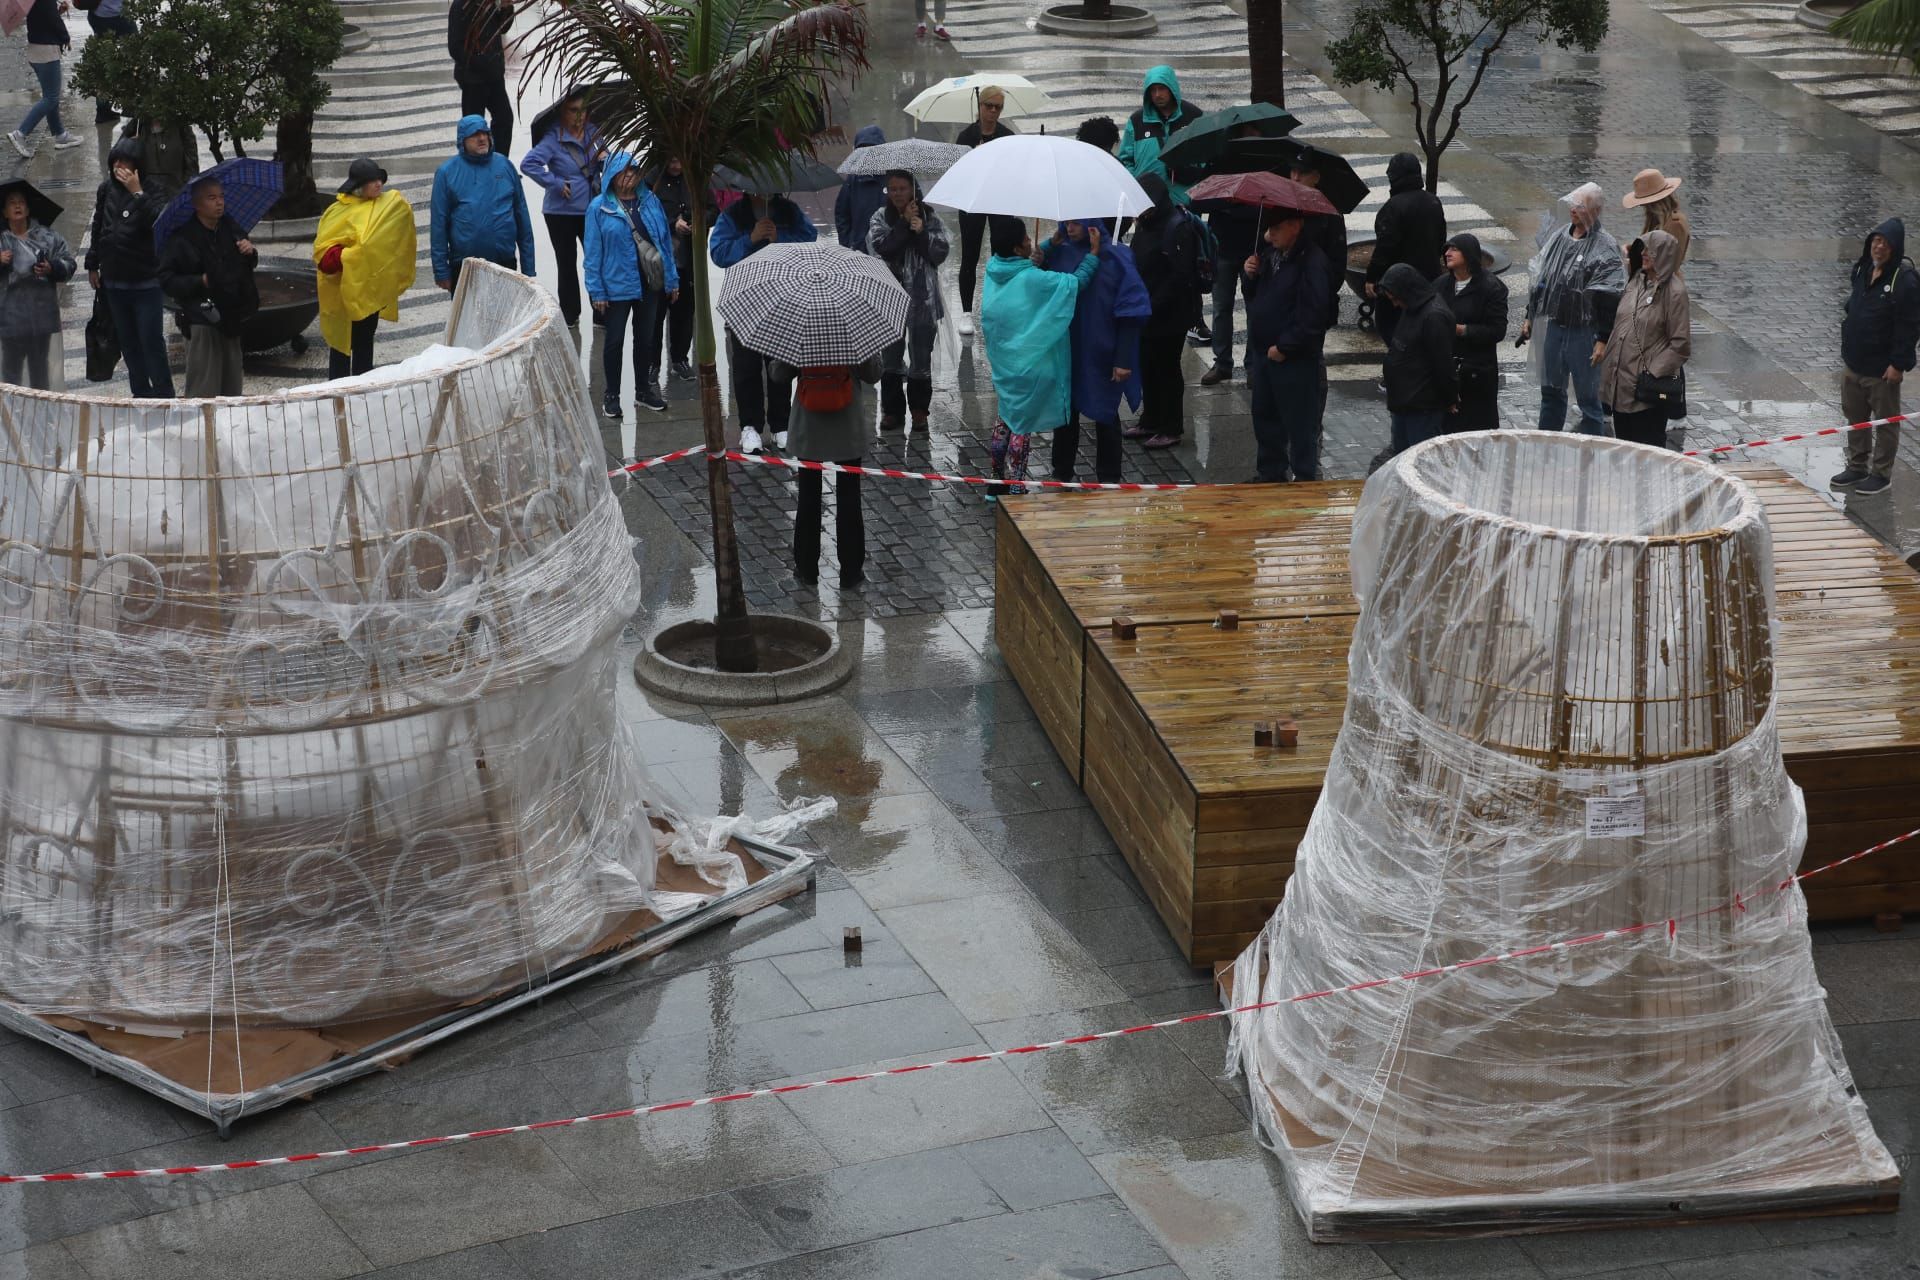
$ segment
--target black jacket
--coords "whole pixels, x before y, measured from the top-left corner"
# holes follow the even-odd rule
[[[1385,358],[1384,379],[1390,412],[1402,413],[1449,409],[1457,401],[1452,313],[1438,299],[1431,283],[1409,264],[1399,264],[1389,269],[1379,286],[1402,304],[1402,315],[1393,332]]]
[[[153,225],[165,204],[145,189],[142,147],[137,140],[123,139],[115,143],[109,155],[109,174],[114,163],[126,161],[142,172],[143,193],[135,196],[111,176],[99,185],[83,266],[89,271],[99,270],[107,281],[123,283],[150,283],[157,274],[157,259],[153,239]]]
[[[1290,359],[1318,359],[1323,349],[1325,334],[1331,321],[1329,271],[1325,257],[1301,236],[1285,254],[1264,247],[1260,252],[1260,272],[1253,278],[1242,277],[1247,301],[1248,352],[1262,355],[1276,346]]]
[[[512,21],[511,9],[503,10],[492,0],[452,0],[448,14],[447,48],[454,63],[456,81],[505,78],[504,36]]]
[[[960,130],[955,139],[956,144],[971,147],[977,147],[985,141],[994,141],[1019,131],[1011,124],[1003,119],[998,125],[996,133],[990,138],[983,139],[977,119]]]
[[[1194,287],[1201,250],[1198,230],[1185,213],[1159,203],[1156,195],[1156,209],[1138,219],[1131,247],[1139,275],[1149,294],[1152,310],[1144,328],[1153,333],[1186,332],[1199,318],[1199,296]],[[1164,183],[1160,183],[1156,191],[1165,193]]]
[[[1911,373],[1916,365],[1916,342],[1920,340],[1920,277],[1912,260],[1905,257],[1904,225],[1899,218],[1889,218],[1870,234],[1852,271],[1851,288],[1841,332],[1842,358],[1849,371],[1865,377],[1880,377],[1889,366]],[[1872,235],[1885,236],[1892,249],[1892,258],[1878,280],[1874,280],[1870,248]]]
[[[676,176],[663,171],[655,179],[652,186],[655,195],[661,202],[669,229],[674,228],[679,220],[684,219],[691,229],[694,221],[689,187],[683,174]],[[673,232],[676,266],[684,287],[691,289],[692,234],[691,230],[684,234]]]
[[[1453,324],[1465,327],[1465,334],[1455,334],[1453,351],[1461,365],[1480,369],[1497,370],[1497,346],[1505,336],[1508,320],[1508,290],[1500,278],[1485,270],[1477,270],[1464,282],[1457,282],[1450,272],[1443,272],[1434,282],[1439,302],[1449,313]],[[1476,237],[1462,233],[1449,242],[1460,247],[1470,261],[1480,261],[1481,248]]]
[[[35,0],[26,18],[26,39],[28,44],[55,45],[64,48],[69,47],[71,37],[59,12],[57,0]]]
[[[1439,199],[1422,188],[1419,162],[1410,152],[1396,154],[1388,164],[1390,196],[1375,217],[1376,242],[1365,279],[1377,285],[1391,266],[1403,263],[1411,265],[1426,281],[1441,271],[1441,258],[1447,236],[1445,214]]]
[[[216,228],[207,229],[195,216],[168,238],[159,262],[159,281],[167,294],[181,302],[187,325],[216,324],[224,334],[238,335],[259,309],[259,297],[254,278],[257,256],[243,255],[236,246],[247,235],[231,217],[223,217]]]
[[[1320,251],[1327,259],[1330,305],[1337,309],[1340,292],[1346,279],[1347,261],[1347,235],[1344,217],[1337,215],[1310,215],[1304,219],[1302,240]]]

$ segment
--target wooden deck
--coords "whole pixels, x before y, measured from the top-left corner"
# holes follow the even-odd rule
[[[1055,746],[1104,820],[1189,960],[1198,965],[1235,956],[1276,908],[1318,793],[1346,702],[1346,658],[1358,606],[1350,591],[1347,552],[1357,481],[1278,486],[1234,486],[1162,493],[1042,495],[1004,500],[997,509],[997,643]],[[1774,534],[1781,736],[1789,772],[1807,794],[1810,867],[1920,825],[1920,576],[1808,489],[1773,468],[1736,468],[1762,498]],[[1815,919],[1856,919],[1888,911],[1920,911],[1920,851],[1901,848],[1820,876],[1804,886]],[[1292,714],[1301,728],[1297,750],[1254,746],[1253,721]],[[1117,615],[1134,621],[1135,639],[1117,639],[1110,624]],[[1221,609],[1238,611],[1237,630],[1214,625]]]

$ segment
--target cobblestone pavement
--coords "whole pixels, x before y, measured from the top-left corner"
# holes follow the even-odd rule
[[[838,694],[785,708],[728,713],[618,693],[653,777],[696,809],[764,815],[800,795],[834,795],[842,809],[804,838],[830,857],[817,891],[454,1040],[402,1067],[243,1125],[230,1143],[146,1096],[0,1031],[0,1169],[152,1165],[297,1151],[629,1105],[1133,1023],[1215,1002],[1205,975],[1183,965],[1112,841],[1054,755],[993,642],[991,511],[976,490],[867,483],[870,582],[857,592],[801,588],[786,566],[793,485],[781,472],[736,467],[746,579],[753,604],[831,619],[860,662]],[[1222,1076],[1223,1028],[1209,1024],[1062,1054],[355,1164],[254,1171],[218,1179],[0,1188],[0,1280],[378,1276],[401,1280],[527,1280],[697,1276],[1133,1280],[1559,1280],[1888,1280],[1920,1270],[1920,1213],[1373,1247],[1309,1245],[1287,1203],[1276,1164],[1251,1138],[1241,1083]],[[1634,0],[1613,0],[1613,32],[1597,54],[1516,52],[1490,80],[1444,170],[1450,216],[1522,256],[1553,196],[1591,175],[1615,191],[1645,162],[1682,174],[1697,239],[1687,275],[1696,300],[1695,411],[1675,443],[1712,444],[1837,421],[1833,356],[1844,267],[1877,217],[1920,208],[1910,150]],[[899,108],[929,82],[967,69],[1021,70],[1061,96],[1060,122],[1131,105],[1142,66],[1172,60],[1198,96],[1225,102],[1245,70],[1237,17],[1211,0],[1156,0],[1164,31],[1136,45],[1046,41],[1009,2],[953,0],[954,45],[915,40],[907,0],[874,0],[875,70],[854,89],[849,119],[906,130]],[[321,131],[323,166],[372,150],[419,205],[456,113],[432,4],[385,0],[356,10],[376,42],[347,61]],[[1920,940],[1823,927],[1814,953],[1843,1045],[1879,1131],[1911,1169],[1920,1123]],[[628,484],[621,496],[647,573],[627,642],[712,607],[700,465],[682,464]],[[1327,86],[1321,50],[1348,0],[1289,4],[1290,79],[1310,128],[1373,175],[1406,136],[1404,102]],[[869,459],[979,472],[992,403],[978,349],[949,337],[939,356],[932,437],[876,442]],[[1129,478],[1239,480],[1251,471],[1247,393],[1239,383],[1190,391],[1188,442],[1164,455],[1128,448]],[[1359,476],[1386,436],[1386,417],[1349,298],[1334,368],[1324,457],[1333,476]],[[602,424],[609,459],[661,452],[700,438],[692,407],[679,395],[668,414]],[[1890,497],[1846,500],[1851,515],[1911,551],[1917,441],[1911,432]],[[11,167],[81,206],[99,175],[92,148]],[[447,303],[427,282],[380,345],[394,359],[438,336]],[[315,378],[321,356],[280,351],[249,364],[261,387]],[[1501,417],[1525,426],[1538,399],[1511,349]],[[1832,445],[1768,454],[1816,481],[1838,461]],[[28,103],[24,64],[0,56],[0,108]],[[866,936],[860,964],[845,961],[839,935],[853,924]],[[311,228],[266,229],[296,258]],[[580,353],[591,378],[602,353],[590,328]],[[85,289],[70,290],[67,316],[85,315]]]

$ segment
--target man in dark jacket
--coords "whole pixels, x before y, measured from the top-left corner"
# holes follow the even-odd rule
[[[1401,263],[1389,268],[1376,289],[1387,304],[1401,311],[1386,353],[1384,375],[1392,430],[1390,456],[1442,433],[1458,394],[1453,360],[1454,324],[1451,312],[1438,300],[1433,285],[1412,265]]]
[[[1262,482],[1318,480],[1322,410],[1319,383],[1324,337],[1328,324],[1329,270],[1323,255],[1304,241],[1302,217],[1289,211],[1278,214],[1263,232],[1267,248],[1248,257],[1241,266],[1247,301],[1249,367],[1256,446],[1256,479]]]
[[[1375,217],[1375,245],[1366,276],[1366,294],[1376,298],[1380,282],[1391,266],[1410,264],[1423,280],[1431,280],[1442,269],[1441,258],[1447,236],[1445,214],[1439,199],[1424,189],[1419,159],[1410,152],[1393,155],[1388,165],[1390,196]],[[1375,321],[1379,335],[1389,343],[1400,316],[1392,306],[1375,306]]]
[[[1920,277],[1905,254],[1904,225],[1899,218],[1889,218],[1873,230],[1852,270],[1850,294],[1841,331],[1843,368],[1841,389],[1843,414],[1849,423],[1893,417],[1900,413],[1900,388],[1906,374],[1914,370],[1920,333]],[[1850,488],[1857,494],[1875,494],[1887,489],[1899,439],[1899,423],[1846,432],[1846,467],[1829,482],[1836,489]]]
[[[461,90],[461,115],[484,114],[489,117],[494,148],[501,155],[510,157],[513,122],[512,99],[506,84],[504,38],[513,20],[513,0],[451,0],[448,16],[447,48],[454,64],[455,80]]]
[[[683,286],[668,306],[660,309],[656,326],[663,332],[673,378],[690,382],[696,377],[689,358],[695,326],[695,294],[692,271],[693,212],[690,192],[681,162],[675,158],[669,160],[652,182],[653,193],[660,201],[672,234],[677,274]],[[656,338],[655,349],[661,344]]]
[[[167,239],[159,266],[161,288],[181,303],[188,339],[184,394],[189,398],[243,395],[241,335],[260,306],[254,275],[259,255],[243,230],[225,212],[224,192],[218,179],[206,179],[192,185],[194,217]]]
[[[842,183],[835,202],[835,226],[838,240],[842,247],[865,253],[867,236],[874,215],[887,201],[885,175],[849,177]],[[879,145],[887,140],[879,125],[870,125],[860,129],[855,135],[854,148],[858,149]]]
[[[1154,432],[1142,441],[1145,449],[1162,449],[1177,446],[1184,434],[1184,375],[1182,371],[1186,334],[1199,316],[1199,265],[1202,248],[1198,221],[1185,210],[1174,205],[1167,182],[1152,173],[1139,182],[1154,205],[1138,218],[1132,248],[1138,270],[1149,297],[1151,311],[1142,331],[1140,349],[1143,400],[1142,419]]]

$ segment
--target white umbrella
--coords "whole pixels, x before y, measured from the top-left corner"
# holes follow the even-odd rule
[[[1003,90],[1005,98],[1004,118],[1044,111],[1054,105],[1049,96],[1025,77],[1011,72],[977,72],[943,80],[919,94],[905,108],[906,113],[920,122],[966,124],[978,120],[978,91],[995,85]]]
[[[1138,216],[1153,205],[1132,175],[1105,149],[1069,138],[1044,135],[1012,135],[976,149],[949,170],[926,194],[926,203],[978,214],[996,214],[1059,221]]]
[[[972,149],[961,145],[921,139],[909,139],[855,148],[837,169],[843,177],[877,177],[896,170],[904,170],[919,178],[936,177],[944,173],[960,160],[972,153]]]

